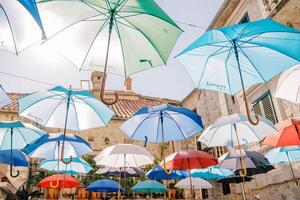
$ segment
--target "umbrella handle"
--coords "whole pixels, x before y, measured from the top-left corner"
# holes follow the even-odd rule
[[[70,156],[69,161],[65,161],[63,157],[60,158],[62,159],[60,159],[62,163],[64,163],[66,165],[70,164],[72,162],[73,158],[74,157]]]
[[[101,101],[107,105],[112,105],[116,103],[119,99],[119,97],[118,93],[114,92],[114,100],[112,101],[107,101],[104,97],[105,86],[106,80],[106,71],[103,77],[101,89],[100,96]]]
[[[59,180],[57,179],[56,181],[56,185],[53,185],[53,182],[50,182],[50,187],[56,189],[54,188],[58,188],[59,184]]]
[[[169,175],[172,173],[172,169],[168,170],[166,167],[165,157],[164,159],[163,157],[163,169],[166,174]]]
[[[15,175],[13,175],[13,172],[12,165],[10,165],[10,175],[13,179],[14,178],[18,177],[20,173],[18,169],[17,171],[17,174]]]
[[[258,115],[256,113],[255,115],[256,121],[253,121],[253,118],[252,120],[249,107],[246,97],[245,93],[243,90],[244,96],[244,101],[247,114],[248,120],[252,125],[258,125],[260,120],[259,119]]]

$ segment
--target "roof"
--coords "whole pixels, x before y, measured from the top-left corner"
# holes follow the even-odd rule
[[[141,108],[145,106],[152,106],[161,104],[161,100],[157,98],[139,96],[139,98],[135,99],[119,99],[117,103],[113,105],[109,105],[109,106],[115,113],[114,119],[127,119],[130,117],[137,111]],[[27,94],[15,93],[7,93],[10,98],[11,98],[12,102],[12,103],[0,109],[0,111],[9,112],[18,112],[19,108],[18,101],[18,99]]]

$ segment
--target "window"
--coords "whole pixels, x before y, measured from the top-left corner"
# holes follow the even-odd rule
[[[202,199],[206,199],[209,198],[208,189],[201,189],[202,197]]]
[[[250,22],[250,19],[248,14],[247,11],[241,19],[239,23],[240,24],[246,23]]]
[[[230,186],[230,184],[228,183],[222,183],[223,193],[223,195],[226,195],[231,193]]]
[[[278,121],[275,110],[270,92],[267,92],[259,98],[253,103],[253,109],[255,114],[259,115],[268,119],[274,123],[275,125]]]
[[[197,150],[202,150],[202,143],[198,141],[198,138],[197,140]]]

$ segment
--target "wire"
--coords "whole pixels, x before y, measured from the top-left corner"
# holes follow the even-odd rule
[[[43,81],[33,79],[21,76],[8,73],[0,71],[0,75],[1,74],[9,76],[16,78],[17,78],[30,81],[46,85],[54,86],[58,86],[55,84]]]
[[[188,26],[195,28],[206,30],[207,28],[208,27],[204,27],[189,23],[179,21],[175,21],[176,23]]]

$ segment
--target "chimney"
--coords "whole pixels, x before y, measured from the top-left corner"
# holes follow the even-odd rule
[[[132,89],[132,79],[129,77],[128,76],[125,80],[125,88],[127,91],[131,91]]]
[[[92,87],[92,91],[93,95],[97,97],[98,98],[99,98],[102,85],[103,78],[104,74],[105,73],[101,72],[94,71],[91,76]]]

